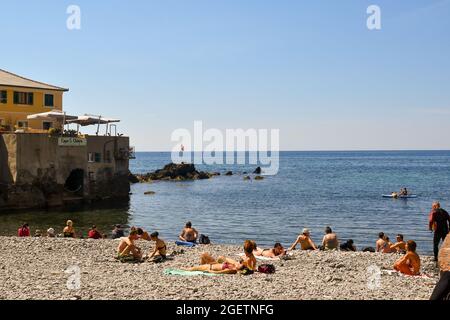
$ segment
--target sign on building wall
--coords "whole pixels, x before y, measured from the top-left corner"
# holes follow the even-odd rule
[[[87,144],[87,140],[83,138],[73,137],[59,137],[58,140],[58,145],[61,146],[68,146],[73,147],[82,146],[86,146]]]

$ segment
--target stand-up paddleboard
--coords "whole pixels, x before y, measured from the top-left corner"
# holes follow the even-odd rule
[[[415,198],[419,197],[416,195],[409,195],[403,196],[397,195],[399,196],[389,195],[382,195],[383,198],[389,198],[402,199]]]

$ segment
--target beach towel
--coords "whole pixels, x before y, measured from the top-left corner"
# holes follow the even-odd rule
[[[216,276],[221,274],[210,273],[199,271],[189,271],[178,269],[173,268],[169,268],[167,269],[166,269],[162,272],[166,275],[170,275],[189,276],[197,276],[201,275],[206,276]]]
[[[193,247],[196,246],[196,243],[181,241],[175,241],[175,244],[179,246]]]

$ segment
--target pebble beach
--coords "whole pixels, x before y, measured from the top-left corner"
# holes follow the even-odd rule
[[[136,263],[121,263],[114,258],[118,241],[109,239],[99,240],[81,239],[0,237],[0,299],[41,300],[102,300],[121,299],[206,300],[210,299],[305,300],[353,300],[357,299],[380,300],[428,300],[438,279],[438,270],[431,257],[421,255],[423,277],[410,277],[383,270],[392,270],[392,265],[400,256],[396,254],[389,254],[350,252],[293,251],[291,259],[275,261],[258,261],[258,263],[273,263],[276,268],[275,274],[265,274],[257,273],[250,275],[184,276],[163,274],[166,268],[190,267],[198,264],[201,252],[210,252],[213,256],[224,255],[237,259],[242,250],[241,246],[213,245],[203,245],[192,248],[180,247],[168,242],[168,254],[176,252],[172,259],[159,264],[150,262]],[[79,270],[80,279],[79,288],[67,286],[72,270]],[[147,253],[155,243],[139,240],[136,244]],[[376,270],[382,270],[379,275]]]

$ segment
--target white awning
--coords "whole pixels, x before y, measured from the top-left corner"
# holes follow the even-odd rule
[[[66,121],[69,120],[77,119],[78,117],[76,116],[68,115],[63,112],[64,111],[58,110],[53,110],[47,112],[29,115],[28,114],[27,119],[32,120],[41,120],[39,119],[46,120],[55,120],[62,121],[65,119]]]
[[[95,125],[102,124],[116,123],[121,121],[118,119],[109,118],[90,116],[80,116],[75,119],[68,120],[67,123],[74,123],[83,126]]]

